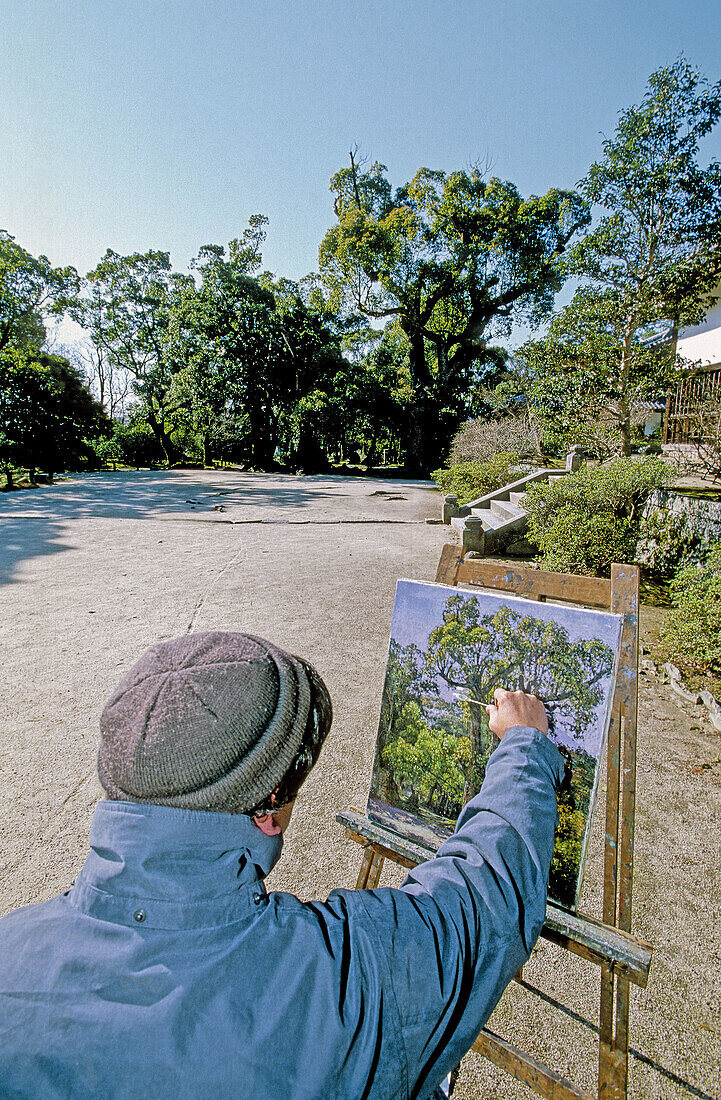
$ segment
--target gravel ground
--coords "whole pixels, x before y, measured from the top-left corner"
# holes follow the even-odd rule
[[[0,913],[66,889],[84,858],[91,815],[100,792],[95,775],[98,715],[105,697],[149,643],[189,631],[216,628],[257,632],[311,659],[329,684],[336,716],[332,734],[296,808],[283,860],[268,885],[310,898],[354,883],[361,850],[345,840],[334,820],[336,810],[364,806],[371,766],[396,578],[431,579],[448,529],[423,523],[440,512],[440,499],[429,483],[338,478],[251,475],[226,470],[88,474],[49,487],[0,496],[0,731],[0,802],[4,821]],[[721,739],[697,708],[682,704],[657,674],[641,676],[634,931],[656,946],[648,990],[633,990],[631,1096],[638,1098],[721,1098],[721,885]],[[524,987],[511,985],[491,1023],[495,1029],[587,1088],[593,1088],[598,978],[597,968],[542,942],[524,972],[524,981],[573,1011],[571,1017]],[[455,1097],[527,1097],[533,1094],[473,1054],[464,1063]],[[581,909],[600,915],[601,840],[596,829]],[[647,641],[658,625],[651,609],[641,621]],[[389,868],[382,883],[397,878]]]

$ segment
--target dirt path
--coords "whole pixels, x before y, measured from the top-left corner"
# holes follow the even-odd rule
[[[311,897],[354,882],[360,852],[341,837],[334,811],[366,802],[395,583],[397,577],[431,579],[447,529],[422,522],[439,511],[439,497],[426,483],[199,472],[156,473],[87,475],[49,488],[0,496],[0,753],[0,807],[4,821],[0,889],[0,912],[53,895],[68,886],[84,856],[90,819],[99,791],[95,777],[98,714],[104,698],[145,647],[158,639],[212,627],[260,632],[316,662],[329,685],[337,713],[333,733],[294,816],[283,861],[270,885]],[[721,738],[699,714],[680,704],[658,677],[641,680],[635,909],[634,930],[657,946],[648,990],[634,995],[632,1026],[632,1096],[652,1100],[680,1097],[720,1098],[721,1030],[721,885]],[[597,969],[543,943],[523,973],[527,983],[571,1008],[575,1019],[518,985],[507,992],[493,1022],[497,1032],[534,1050],[586,1088],[593,1088],[593,1022],[597,1007]],[[456,1097],[530,1097],[531,1093],[473,1055],[466,1060]],[[595,836],[582,909],[598,916],[600,903],[600,835]]]

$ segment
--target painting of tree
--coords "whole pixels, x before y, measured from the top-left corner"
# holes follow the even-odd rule
[[[602,748],[609,717],[620,630],[620,617],[602,612],[405,581],[398,584],[368,812],[374,820],[434,849],[449,834],[463,805],[480,790],[488,760],[498,742],[489,729],[485,707],[497,686],[537,694],[549,714],[550,734],[565,758],[565,777],[558,794],[559,822],[549,892],[555,900],[572,907],[577,897]]]

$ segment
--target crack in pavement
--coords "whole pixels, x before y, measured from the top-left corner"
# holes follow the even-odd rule
[[[191,632],[197,617],[203,606],[208,596],[228,570],[234,566],[237,562],[246,552],[246,547],[241,547],[233,553],[224,567],[213,579],[198,600],[195,605],[186,629],[186,634]]]

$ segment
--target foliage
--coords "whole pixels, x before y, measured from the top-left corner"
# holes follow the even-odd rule
[[[163,461],[163,455],[151,426],[142,420],[133,420],[128,425],[115,423],[114,430],[116,439],[122,450],[122,460],[126,465],[136,467],[157,465]]]
[[[445,606],[442,625],[431,631],[421,673],[421,686],[425,693],[438,692],[438,680],[453,690],[468,694],[473,775],[468,779],[471,793],[478,789],[492,745],[483,703],[491,698],[496,686],[539,695],[551,716],[557,714],[569,720],[572,734],[580,739],[601,696],[597,683],[611,671],[613,655],[607,646],[596,640],[571,642],[565,629],[559,624],[521,615],[509,607],[502,607],[496,612],[481,617],[477,599],[451,595]]]
[[[539,350],[533,362],[543,364],[545,354],[550,361],[546,372],[559,383],[560,392],[552,395],[556,402],[582,400],[584,383],[598,409],[605,409],[620,431],[620,451],[626,455],[631,451],[632,408],[649,354],[653,365],[652,385],[663,382],[663,354],[655,358],[648,340],[671,326],[697,323],[707,311],[711,293],[721,280],[721,165],[715,159],[704,168],[698,163],[699,143],[713,128],[721,115],[721,82],[710,87],[683,57],[651,74],[643,101],[621,112],[614,137],[604,140],[602,160],[592,165],[580,188],[586,201],[603,212],[596,226],[571,249],[567,271],[588,281],[556,326],[555,334],[561,339],[565,325],[569,336]],[[578,354],[569,356],[569,344],[575,344]],[[566,373],[569,392],[563,393]],[[587,415],[582,403],[579,414]]]
[[[97,360],[132,376],[135,395],[142,401],[147,419],[168,462],[176,461],[179,456],[171,437],[175,425],[173,404],[170,393],[174,368],[165,352],[170,308],[173,297],[188,281],[190,277],[174,275],[171,270],[169,253],[155,250],[122,256],[108,248],[100,263],[86,277],[82,294],[70,307],[71,316],[87,329]]]
[[[565,769],[563,780],[557,794],[557,805],[559,818],[549,879],[549,893],[564,904],[573,905],[591,795],[595,778],[596,760],[580,748],[574,749],[560,744],[559,749],[564,759]]]
[[[43,314],[62,312],[64,301],[77,284],[77,274],[73,267],[53,268],[46,256],[34,257],[15,241],[15,237],[0,229],[0,352],[11,346],[19,350],[37,351],[45,341],[45,331],[42,321]]]
[[[94,440],[89,445],[100,467],[108,465],[114,470],[117,466],[123,462],[123,452],[117,438],[108,437]]]
[[[660,645],[665,654],[689,676],[706,678],[712,685],[721,685],[721,541],[710,546],[707,558],[704,562],[688,565],[679,570],[670,587],[675,606],[669,615],[660,636]]]
[[[513,480],[512,469],[519,459],[517,453],[501,453],[484,462],[463,462],[452,465],[447,468],[433,471],[432,477],[444,493],[454,494],[461,504],[481,497],[499,488]]]
[[[104,429],[102,410],[94,400],[78,372],[65,360],[54,356],[7,349],[0,356],[0,462],[8,480],[8,486],[12,487],[12,469],[22,467],[29,469],[32,481],[37,467],[45,469],[51,475],[83,460],[88,454],[87,437],[98,436]]]
[[[676,375],[669,343],[653,341],[654,325],[637,323],[629,334],[625,302],[616,291],[585,286],[578,289],[571,303],[554,316],[548,332],[543,338],[529,341],[516,351],[515,362],[532,418],[539,427],[545,449],[553,453],[564,452],[575,444],[601,460],[630,451],[635,428],[644,418],[643,402],[662,394]]]
[[[643,505],[652,491],[664,483],[668,470],[660,459],[648,458],[641,461],[620,458],[604,466],[586,466],[555,481],[531,485],[526,495],[526,509],[528,517],[528,538],[540,548],[543,566],[554,571],[609,575],[612,562],[634,561],[639,536]]]
[[[512,453],[519,458],[535,457],[538,453],[538,442],[527,416],[507,416],[502,419],[486,420],[479,418],[467,421],[459,430],[452,442],[449,454],[449,465],[455,465],[466,462],[482,463],[491,460],[500,453]]]
[[[400,794],[404,788],[412,789],[412,804],[421,805],[449,818],[455,818],[462,808],[465,777],[470,757],[470,742],[468,738],[457,737],[447,733],[434,731],[423,719],[417,702],[406,703],[403,712],[403,724],[396,739],[390,742],[383,753],[383,761],[392,771]]]
[[[575,809],[559,798],[557,802],[559,821],[556,832],[556,837],[549,878],[549,892],[556,898],[570,905],[574,897],[578,870],[582,852],[582,845],[586,821],[584,814],[580,810]]]
[[[362,171],[351,153],[351,167],[338,172],[331,181],[337,223],[327,233],[320,247],[321,271],[334,307],[379,320],[395,318],[407,341],[411,398],[402,442],[408,467],[423,472],[440,459],[464,415],[465,396],[486,370],[498,370],[499,350],[487,346],[490,339],[508,331],[511,317],[536,322],[552,308],[554,292],[561,287],[558,259],[575,232],[589,220],[585,206],[576,193],[553,190],[524,200],[512,183],[493,178],[486,180],[478,168],[449,174],[424,168],[393,193],[381,163]]]

